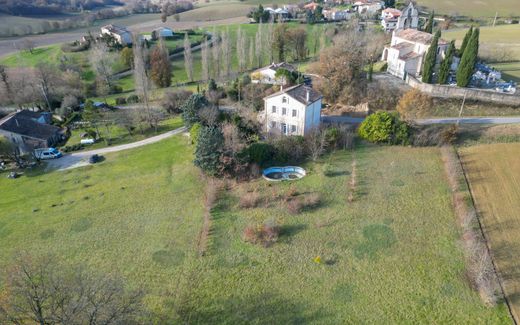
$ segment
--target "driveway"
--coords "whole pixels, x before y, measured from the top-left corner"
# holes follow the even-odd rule
[[[47,165],[46,170],[64,170],[71,169],[88,165],[88,161],[89,157],[95,154],[102,155],[109,153],[136,148],[157,142],[168,138],[186,131],[186,127],[182,127],[153,137],[152,137],[139,141],[127,144],[87,151],[78,152],[69,154],[65,154],[62,158],[47,161]]]
[[[461,118],[451,117],[446,118],[440,118],[418,119],[414,122],[420,125],[447,124],[455,124],[459,119],[461,124],[520,124],[520,117],[465,117]],[[359,118],[344,116],[322,116],[322,121],[326,123],[337,123],[356,124],[360,124],[365,118]]]

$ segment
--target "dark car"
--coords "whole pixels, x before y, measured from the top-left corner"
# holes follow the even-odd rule
[[[90,164],[94,164],[102,161],[103,160],[103,156],[102,156],[95,154],[89,157],[89,162]]]

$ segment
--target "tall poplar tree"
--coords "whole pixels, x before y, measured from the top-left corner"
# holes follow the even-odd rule
[[[476,28],[473,32],[470,40],[465,50],[458,68],[457,73],[457,85],[460,87],[467,87],[469,84],[474,71],[474,68],[477,61],[479,45],[479,28]]]
[[[439,39],[441,35],[441,31],[437,31],[434,36],[431,43],[424,61],[422,75],[422,81],[425,83],[432,83],[432,78],[436,63],[438,44]]]
[[[190,82],[193,82],[193,59],[191,47],[191,42],[190,42],[188,34],[186,33],[185,35],[183,48],[184,46],[184,55],[185,67],[188,78]]]
[[[431,34],[433,33],[434,21],[434,11],[432,11],[429,16],[428,20],[425,26],[424,31]]]
[[[455,50],[455,42],[456,41],[452,40],[447,50],[445,57],[442,62],[440,68],[438,82],[440,84],[446,84],[448,80],[451,65],[453,61],[453,58]]]
[[[473,28],[472,25],[466,34],[461,45],[459,52],[459,56],[462,57],[467,46],[472,36],[473,30]]]

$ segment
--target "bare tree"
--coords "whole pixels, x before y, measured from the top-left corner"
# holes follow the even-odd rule
[[[232,69],[232,64],[231,60],[232,56],[232,50],[229,30],[227,30],[221,33],[221,41],[222,61],[223,69],[222,73],[225,77],[229,77],[231,73]]]
[[[236,48],[238,63],[239,72],[241,72],[245,70],[247,61],[246,58],[246,36],[244,31],[239,27],[237,33],[236,37],[237,39]]]
[[[98,42],[92,48],[89,55],[90,63],[93,69],[96,74],[98,83],[98,90],[105,96],[109,93],[112,86],[113,67],[117,60],[116,56],[111,52],[107,45],[103,42]]]
[[[307,148],[309,152],[311,159],[315,162],[325,151],[327,144],[326,133],[322,130],[318,128],[314,128],[305,138]]]
[[[137,37],[134,41],[134,70],[135,90],[140,99],[145,105],[145,111],[144,118],[151,127],[157,127],[152,124],[151,113],[149,102],[150,82],[148,74],[146,67],[146,63],[147,49],[144,47],[142,42]],[[141,115],[140,118],[143,119],[143,115],[140,114],[142,110],[137,110],[139,115]]]
[[[69,268],[59,264],[53,257],[34,258],[28,255],[20,255],[9,271],[9,275],[5,282],[4,299],[0,300],[0,323],[5,324],[24,324],[35,323],[43,325],[58,324],[115,324],[135,322],[142,309],[141,302],[144,295],[140,290],[131,292],[125,289],[124,282],[119,278],[107,275],[96,274],[83,267]]]
[[[263,53],[262,49],[264,45],[263,32],[264,27],[262,22],[260,22],[257,32],[255,36],[255,49],[256,67],[260,67],[263,63]]]
[[[209,48],[208,41],[206,40],[205,39],[201,46],[201,63],[202,69],[201,76],[203,81],[207,82],[210,78],[209,54]]]
[[[253,37],[251,37],[249,41],[249,54],[248,67],[249,69],[253,69],[255,64],[255,41]]]
[[[274,61],[274,54],[273,47],[270,45],[273,44],[274,38],[274,33],[275,29],[273,20],[271,20],[268,25],[267,30],[267,32],[265,36],[265,39],[263,39],[265,46],[266,51],[266,55],[269,61],[269,63],[273,63]]]
[[[5,104],[9,104],[13,102],[13,97],[14,97],[12,92],[11,81],[8,72],[7,67],[0,65],[0,98],[0,103]],[[2,100],[1,98],[5,98],[5,100]]]
[[[52,110],[51,101],[52,91],[57,82],[58,77],[56,72],[56,68],[45,63],[41,63],[36,66],[35,72],[35,76],[36,86],[41,93],[44,100],[47,105],[49,110]]]
[[[213,42],[211,50],[212,54],[212,58],[213,76],[214,79],[219,79],[221,75],[221,39],[222,41],[221,35],[218,34],[220,33],[214,32],[217,41]]]
[[[193,60],[191,46],[191,42],[190,42],[188,34],[186,32],[184,39],[184,55],[185,67],[188,78],[190,82],[193,82]]]

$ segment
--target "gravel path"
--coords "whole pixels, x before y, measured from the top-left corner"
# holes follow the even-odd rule
[[[182,127],[153,137],[152,137],[139,141],[127,144],[104,148],[87,151],[65,154],[62,158],[50,160],[47,161],[47,170],[64,170],[71,169],[88,165],[88,161],[89,157],[95,154],[99,155],[103,155],[108,153],[117,152],[124,150],[136,148],[150,144],[163,140],[186,131],[186,127]]]

